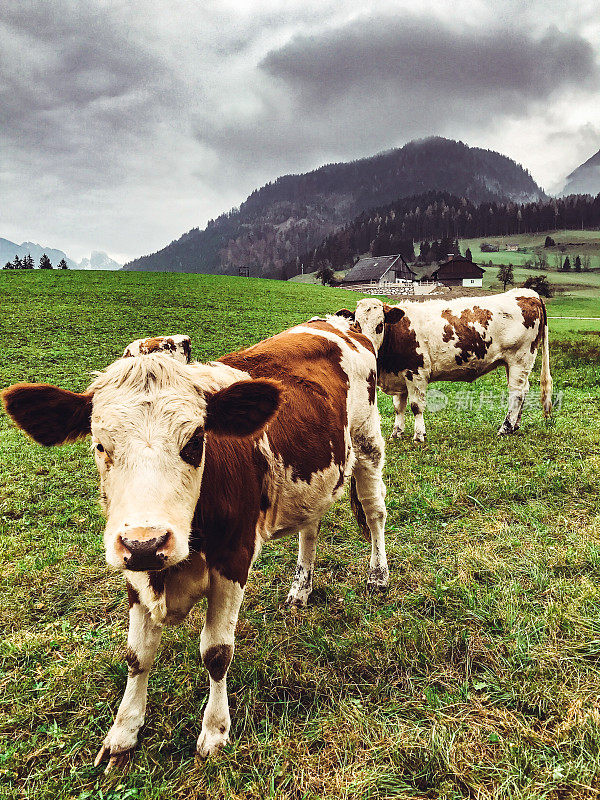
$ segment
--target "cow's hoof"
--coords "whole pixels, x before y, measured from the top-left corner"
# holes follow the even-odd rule
[[[510,435],[514,433],[518,428],[504,422],[498,430],[498,436]]]
[[[394,427],[390,435],[390,439],[401,439],[403,436],[404,432],[405,431],[397,427]]]
[[[220,749],[224,747],[228,740],[228,734],[226,730],[224,732],[204,730],[199,736],[196,747],[196,757],[203,760],[217,753]]]
[[[389,581],[389,572],[388,568],[376,567],[369,569],[367,577],[367,590],[371,592],[383,592],[388,589]]]
[[[116,752],[111,751],[110,746],[103,744],[94,761],[94,767],[98,767],[104,760],[108,759],[107,765],[103,774],[109,774],[114,768],[125,772],[128,771],[133,759],[134,747],[128,749]]]
[[[296,609],[303,608],[307,606],[308,596],[298,595],[294,595],[290,593],[287,597],[284,604],[286,608],[292,609]]]
[[[424,444],[426,441],[426,435],[424,434],[419,434],[414,436],[413,440],[414,444]]]

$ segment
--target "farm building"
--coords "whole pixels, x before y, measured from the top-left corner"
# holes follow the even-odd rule
[[[412,282],[417,279],[416,274],[407,264],[401,255],[390,255],[375,257],[361,257],[357,263],[350,269],[342,281],[342,285],[377,283],[396,283],[406,281]]]
[[[482,280],[485,270],[480,267],[476,264],[462,256],[454,256],[439,266],[432,274],[432,279],[446,286],[482,287]]]

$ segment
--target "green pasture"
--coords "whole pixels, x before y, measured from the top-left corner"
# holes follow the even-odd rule
[[[580,320],[551,320],[551,364],[558,407],[550,423],[541,417],[537,368],[519,434],[498,440],[496,431],[503,418],[505,375],[500,370],[473,384],[436,384],[438,412],[427,412],[428,444],[415,448],[409,438],[388,443],[386,471],[391,586],[387,595],[370,596],[364,588],[369,549],[359,535],[346,497],[324,519],[312,598],[307,609],[293,613],[282,608],[296,561],[296,541],[282,539],[265,548],[251,576],[240,618],[229,686],[233,724],[231,744],[215,759],[196,764],[193,754],[209,683],[198,652],[203,609],[197,606],[183,626],[167,630],[150,681],[147,720],[131,771],[106,777],[91,763],[118,706],[126,679],[125,648],[127,605],[122,577],[110,573],[104,564],[95,470],[87,442],[46,450],[30,442],[0,414],[0,665],[0,798],[8,800],[242,800],[383,800],[389,798],[531,800],[598,797],[600,790],[600,327],[582,317],[600,316],[597,299],[560,296],[548,304],[550,316],[578,316]],[[135,337],[165,333],[190,333],[196,359],[211,359],[309,318],[356,302],[355,293],[296,283],[171,274],[55,272],[0,272],[0,387],[20,380],[49,381],[79,391]],[[393,421],[391,398],[379,395],[383,429],[387,437]]]

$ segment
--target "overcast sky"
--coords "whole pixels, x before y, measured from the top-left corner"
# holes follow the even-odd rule
[[[600,148],[600,16],[596,0],[423,0],[419,3],[378,0],[238,0],[198,0],[3,0],[0,9],[0,237],[58,247],[77,260],[99,249],[122,261],[153,251],[244,200],[253,189],[285,173],[307,171],[328,162],[367,156],[417,138],[437,134],[497,150],[522,163],[546,190],[559,189],[565,176]]]

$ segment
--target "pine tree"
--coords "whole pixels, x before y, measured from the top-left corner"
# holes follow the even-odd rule
[[[34,261],[30,253],[23,259],[22,265],[22,269],[34,269]]]
[[[472,254],[470,248],[467,248],[466,252],[465,253],[465,257],[467,260],[472,262],[473,261]]]
[[[22,269],[23,267],[23,263],[17,254],[16,254],[12,263],[12,268],[15,269]]]
[[[574,268],[576,272],[581,272],[582,268],[581,258],[578,254],[575,259]]]
[[[570,271],[571,269],[571,265],[570,261],[569,256],[567,256],[564,261],[562,269],[565,271]]]
[[[57,266],[58,269],[67,270],[68,268],[68,266],[64,258],[62,259],[61,259]]]
[[[8,261],[3,268],[5,270],[11,270],[13,269],[13,265],[12,262]]]
[[[53,269],[53,267],[51,262],[48,256],[44,253],[40,259],[39,269]]]

